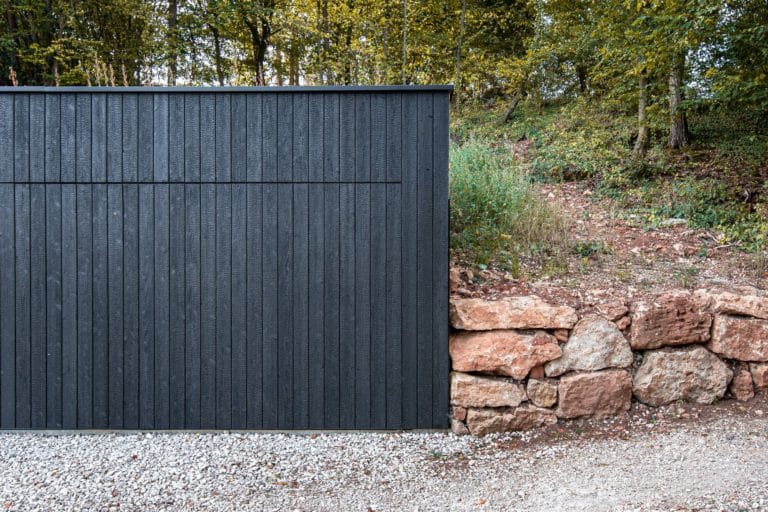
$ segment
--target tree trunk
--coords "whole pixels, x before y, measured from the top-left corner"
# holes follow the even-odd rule
[[[299,65],[298,52],[294,44],[291,44],[289,51],[289,85],[295,86],[299,84]]]
[[[461,76],[461,54],[465,25],[466,0],[462,0],[462,6],[460,16],[460,29],[456,55],[456,74],[454,100],[458,113],[460,110]]]
[[[648,84],[646,74],[641,74],[639,80],[638,122],[638,134],[633,151],[633,157],[636,159],[644,159],[650,144],[650,133],[647,116],[647,92]]]
[[[254,84],[258,86],[266,85],[265,60],[271,32],[271,28],[268,18],[260,16],[256,22],[246,21],[246,25],[248,26],[251,36],[252,47],[254,63]]]
[[[172,86],[176,85],[177,79],[178,42],[177,31],[178,7],[177,0],[169,0],[168,5],[168,21],[169,43],[170,49],[168,57],[168,75],[167,79],[168,85]]]
[[[220,35],[218,29],[213,26],[210,26],[213,36],[214,42],[215,60],[215,64],[218,81],[220,86],[224,86],[224,76],[222,64],[222,57]]]
[[[19,69],[18,54],[18,38],[16,32],[16,20],[13,8],[13,0],[6,0],[6,19],[8,35],[13,38],[16,43],[15,47],[10,56],[10,65],[5,76],[0,77],[0,84],[4,85],[8,84],[16,86],[16,81],[15,70]]]
[[[579,92],[582,94],[586,93],[587,89],[587,73],[586,69],[582,66],[576,66],[576,73],[579,86]]]
[[[690,135],[688,129],[686,114],[682,105],[683,99],[683,90],[685,59],[684,54],[676,59],[670,71],[669,82],[669,103],[670,113],[669,144],[671,148],[676,149],[682,148],[690,143]]]
[[[407,22],[408,18],[407,13],[407,0],[403,0],[403,22],[402,45],[402,63],[401,67],[402,83],[406,85],[406,75],[407,53]]]

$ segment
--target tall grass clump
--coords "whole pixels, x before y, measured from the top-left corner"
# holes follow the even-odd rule
[[[450,189],[451,207],[451,243],[454,254],[472,263],[479,264],[499,263],[514,268],[518,266],[520,257],[544,257],[556,255],[565,246],[567,230],[565,221],[535,190],[530,180],[513,161],[509,148],[505,146],[495,147],[481,141],[471,139],[460,145],[453,145],[451,149]]]

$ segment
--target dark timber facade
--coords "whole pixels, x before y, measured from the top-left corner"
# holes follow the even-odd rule
[[[433,87],[307,88],[0,88],[0,429],[378,429],[445,428],[448,423],[448,87]]]

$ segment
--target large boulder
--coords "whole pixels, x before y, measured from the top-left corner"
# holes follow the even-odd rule
[[[710,350],[727,358],[742,361],[764,362],[768,361],[768,320],[724,315],[717,315],[714,321],[712,339],[708,345]]]
[[[472,409],[468,411],[466,424],[471,435],[483,435],[496,432],[523,431],[557,423],[557,418],[552,410],[527,405],[508,410],[484,409]]]
[[[574,309],[566,306],[553,306],[534,296],[521,296],[492,301],[474,298],[452,298],[450,304],[450,320],[453,327],[457,329],[479,331],[501,329],[570,329],[578,319]]]
[[[621,332],[614,323],[598,315],[587,315],[576,324],[567,343],[562,348],[563,354],[561,358],[550,362],[545,366],[545,374],[550,377],[555,377],[570,371],[595,371],[607,368],[627,368],[633,363],[633,355],[629,344]]]
[[[557,416],[563,418],[573,418],[585,416],[603,417],[617,414],[629,410],[632,393],[632,382],[629,372],[624,370],[605,370],[592,373],[570,374],[561,378],[558,387],[558,407],[556,411]]]
[[[499,330],[480,332],[461,332],[451,335],[449,342],[449,349],[453,369],[462,372],[476,372],[508,376],[519,380],[524,379],[532,368],[560,357],[562,352],[555,338],[542,331],[531,334],[525,334],[512,330]]]
[[[636,372],[633,381],[633,394],[641,401],[652,406],[659,406],[681,400],[705,404],[709,404],[723,397],[734,374],[723,361],[703,347],[691,347],[682,349],[663,349],[646,353],[643,362]]]
[[[556,381],[550,382],[529,378],[527,384],[526,391],[530,402],[539,407],[551,407],[555,405],[557,401],[557,386]]]
[[[712,307],[715,312],[725,314],[747,316],[768,320],[768,296],[757,295],[757,291],[755,290],[751,293],[747,292],[743,294],[739,294],[731,292],[721,292],[713,295],[712,300]]]
[[[452,405],[464,407],[498,407],[517,406],[526,399],[526,393],[522,385],[508,379],[493,377],[485,377],[453,372],[451,376],[450,392]]]
[[[707,342],[710,337],[710,329],[712,322],[712,317],[698,298],[689,292],[685,291],[676,291],[663,294],[652,301],[641,301],[635,304],[633,308],[630,336],[631,349],[640,350],[656,349],[665,346],[675,346]]]

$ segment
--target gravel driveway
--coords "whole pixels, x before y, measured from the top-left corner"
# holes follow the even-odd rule
[[[478,439],[442,433],[332,433],[317,435],[248,433],[102,434],[48,434],[8,433],[0,435],[0,498],[5,510],[327,510],[338,511],[431,510],[679,510],[683,509],[768,510],[768,421],[750,414],[746,417],[703,421],[664,433],[643,432],[616,437],[544,441],[531,434],[494,436]]]

